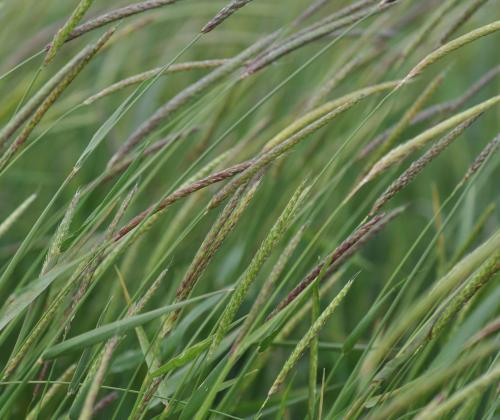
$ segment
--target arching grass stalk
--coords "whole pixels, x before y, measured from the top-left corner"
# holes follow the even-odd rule
[[[111,11],[91,19],[74,28],[71,32],[65,39],[66,42],[76,39],[84,34],[113,22],[115,22],[131,16],[168,5],[180,0],[147,0],[129,5]],[[45,48],[50,49],[50,45]]]
[[[488,0],[475,0],[468,5],[468,6],[463,12],[449,27],[439,41],[441,45],[445,44],[458,29],[462,26],[483,6]]]
[[[452,52],[462,47],[483,37],[494,33],[500,29],[500,19],[487,25],[481,27],[451,41],[429,54],[414,67],[403,80],[402,84],[406,83],[420,74],[428,67],[440,59],[446,56]]]
[[[497,105],[500,101],[500,94],[487,100],[463,112],[458,114],[427,130],[410,140],[393,149],[375,163],[373,167],[355,187],[350,195],[353,195],[360,190],[363,186],[377,177],[391,167],[401,162],[414,152],[422,148],[434,139],[434,137],[449,129],[454,127],[463,122],[480,114]]]
[[[204,240],[176,291],[176,299],[179,301],[188,297],[207,266],[227,236],[234,228],[244,211],[248,206],[253,198],[258,188],[260,181],[252,183],[247,192],[243,185],[225,207]],[[180,312],[176,311],[165,320],[160,337],[166,336],[171,330]]]
[[[253,0],[231,0],[231,2],[226,6],[219,11],[201,30],[202,33],[207,33],[213,30],[222,23],[228,18]]]
[[[101,99],[125,88],[151,79],[160,74],[164,76],[169,74],[182,72],[201,69],[211,69],[227,63],[228,59],[213,59],[209,60],[205,60],[173,64],[164,71],[163,67],[158,67],[129,77],[113,84],[101,90],[97,93],[91,96],[82,103],[85,105],[90,105],[96,101]]]
[[[218,193],[214,197],[208,205],[208,209],[213,209],[219,205],[242,184],[255,175],[261,169],[274,161],[282,155],[301,142],[310,135],[327,124],[335,118],[345,112],[364,99],[372,94],[394,87],[396,82],[388,82],[384,84],[377,85],[355,93],[339,101],[333,101],[326,104],[307,114],[294,124],[288,127],[271,140],[266,146],[266,150],[259,156],[255,158],[251,166],[235,179],[228,184]]]
[[[424,105],[433,95],[442,83],[445,76],[445,72],[443,72],[431,81],[408,109],[385,140],[375,152],[366,166],[366,173],[370,170],[373,165],[387,153],[389,152],[408,126]]]
[[[81,0],[69,18],[61,29],[57,32],[52,41],[45,57],[44,61],[44,65],[48,65],[52,61],[55,56],[57,52],[67,39],[70,35],[70,34],[77,25],[92,4],[94,0]]]
[[[286,307],[292,302],[317,278],[321,280],[330,276],[365,243],[402,212],[404,208],[399,208],[387,214],[377,215],[361,226],[345,240],[322,262],[315,267],[275,308],[268,317],[269,320]]]
[[[496,78],[500,73],[500,65],[493,68],[478,79],[466,92],[456,99],[442,103],[430,106],[417,114],[411,121],[411,125],[419,124],[432,119],[446,115],[458,110],[460,108],[469,100]],[[385,141],[395,127],[393,126],[376,137],[358,153],[357,158],[360,159],[364,158]]]
[[[415,179],[422,170],[457,138],[472,124],[479,118],[480,114],[466,121],[458,126],[434,145],[423,155],[412,163],[384,192],[377,200],[370,211],[370,215],[374,215],[376,213],[393,197]]]
[[[276,37],[279,34],[276,32],[256,42],[241,53],[190,86],[182,91],[162,106],[149,118],[138,127],[124,143],[113,156],[108,163],[108,167],[111,167],[138,144],[147,136],[155,130],[160,124],[164,122],[175,112],[184,105],[192,100],[197,96],[211,87],[223,78],[237,69],[247,60],[268,46]]]
[[[492,252],[500,247],[500,231],[497,231],[485,242],[457,263],[449,272],[436,282],[434,286],[424,295],[417,299],[412,307],[406,313],[405,317],[400,319],[377,344],[377,348],[365,359],[363,371],[372,371],[386,355],[397,340],[417,322],[441,299],[449,293],[466,278],[472,274],[492,253]]]
[[[0,158],[0,173],[4,171],[12,158],[24,144],[33,130],[34,130],[45,114],[64,91],[72,82],[89,62],[99,51],[114,33],[114,28],[102,36],[94,45],[87,47],[81,60],[76,61],[71,69],[54,88],[39,106],[31,118],[14,141]]]
[[[359,11],[339,20],[335,20],[324,24],[316,28],[313,27],[308,30],[303,30],[300,35],[293,35],[267,52],[248,64],[243,78],[253,74],[293,51],[334,32],[348,27],[361,21],[366,18],[370,17],[376,13],[381,12],[391,5],[387,5],[382,7],[377,6]]]

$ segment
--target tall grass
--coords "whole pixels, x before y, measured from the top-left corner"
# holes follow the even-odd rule
[[[1,13],[0,196],[0,418],[213,419],[358,419],[489,419],[498,416],[500,231],[498,221],[500,67],[497,53],[500,37],[497,4],[488,0],[356,1],[163,0],[42,2],[22,0],[3,3]]]

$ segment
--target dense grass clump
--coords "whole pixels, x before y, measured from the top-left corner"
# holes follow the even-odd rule
[[[0,134],[0,419],[206,419],[493,419],[499,416],[500,351],[500,238],[498,198],[500,131],[500,18],[498,2],[485,0],[285,0],[219,0],[55,1],[20,0],[1,3]]]

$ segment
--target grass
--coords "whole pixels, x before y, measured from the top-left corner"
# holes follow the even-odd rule
[[[44,1],[22,0],[1,4],[0,124],[0,418],[139,419],[359,419],[492,419],[498,417],[500,262],[500,215],[498,210],[500,69],[496,52],[500,39],[500,23],[495,2],[486,0],[359,1],[295,0],[270,2],[251,0]]]

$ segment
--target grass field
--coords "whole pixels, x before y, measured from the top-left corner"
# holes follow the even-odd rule
[[[0,419],[411,419],[499,419],[500,347],[500,200],[500,5],[497,0],[135,0],[65,0],[3,0],[0,9]]]

